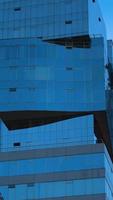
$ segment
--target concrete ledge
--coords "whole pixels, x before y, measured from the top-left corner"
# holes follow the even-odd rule
[[[83,179],[97,178],[101,178],[105,177],[105,169],[90,169],[92,170],[87,170],[73,171],[61,172],[53,173],[35,174],[30,175],[12,176],[6,176],[0,177],[0,186],[4,186],[13,185],[23,184],[36,183],[47,182],[64,181],[78,180]]]
[[[90,144],[88,145],[71,146],[65,147],[50,148],[44,149],[37,149],[21,151],[5,152],[1,152],[0,155],[0,161],[22,160],[33,159],[47,157],[55,157],[60,156],[79,155],[86,154],[101,153],[105,152],[104,144]]]
[[[106,198],[105,194],[99,194],[97,195],[90,195],[78,196],[74,196],[66,197],[68,196],[64,197],[52,198],[43,198],[43,200],[106,200]],[[40,199],[33,199],[36,200],[42,200]]]

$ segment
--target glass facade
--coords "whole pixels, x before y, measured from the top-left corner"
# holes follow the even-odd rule
[[[87,180],[77,180],[69,181],[55,182],[36,184],[35,186],[33,185],[27,185],[29,186],[23,185],[18,185],[16,189],[14,188],[8,188],[8,192],[9,193],[5,194],[4,198],[10,198],[8,199],[16,198],[17,200],[28,199],[36,199],[53,198],[67,196],[75,196],[75,197],[79,195],[88,195],[92,194],[92,195],[96,193],[97,194],[105,193],[105,188],[104,179],[89,179]],[[0,188],[3,193],[6,189],[6,187],[2,187]],[[18,197],[19,195],[20,197],[20,191],[21,191],[22,198]],[[29,198],[26,198],[26,196],[29,196]]]
[[[0,167],[0,190],[5,200],[14,198],[18,200],[31,199],[52,199],[59,198],[57,199],[67,198],[72,199],[70,198],[81,199],[89,198],[96,199],[94,198],[103,199],[107,199],[112,200],[113,182],[113,168],[112,163],[106,148],[103,144],[92,144],[88,145],[84,145],[76,146],[72,149],[69,147],[62,147],[59,152],[59,148],[54,149],[54,148],[47,150],[48,149],[35,152],[34,150],[25,150],[27,151],[4,153],[0,153],[0,160],[1,158]],[[35,158],[33,157],[35,153]]]
[[[1,71],[0,76],[1,82],[0,89],[1,93],[0,104],[0,111],[37,110],[62,111],[70,111],[83,112],[97,110],[105,110],[105,98],[104,75],[104,42],[102,38],[92,39],[92,44],[91,48],[86,49],[82,48],[78,49],[74,48],[72,49],[68,49],[65,47],[57,45],[53,45],[43,42],[36,38],[33,39],[0,40],[1,58],[0,57],[1,63],[0,69]],[[98,78],[98,72],[100,75]]]
[[[45,39],[52,38],[66,37],[73,36],[77,36],[93,34],[102,34],[105,29],[99,19],[103,20],[98,6],[98,1],[94,2],[93,0],[77,0],[76,2],[73,0],[72,1],[68,0],[53,0],[55,1],[47,0],[27,0],[27,2],[24,0],[0,0],[0,30],[1,30],[0,34],[0,38],[4,39],[8,38],[12,38],[35,37],[40,37]],[[95,28],[90,24],[94,19],[94,24]],[[90,16],[88,15],[90,11]],[[95,25],[96,22],[96,27]]]
[[[61,172],[77,170],[82,170],[95,169],[102,168],[104,164],[103,154],[102,153],[97,155],[98,154],[88,155],[82,155],[59,157],[45,158],[35,159],[23,160],[11,161],[1,162],[0,165],[0,176],[13,176],[20,175],[35,174],[33,173],[39,174],[44,173]],[[93,159],[93,164],[92,162]]]
[[[0,200],[66,200],[113,200],[113,171],[112,160],[113,156],[112,149],[113,140],[112,133],[112,94],[112,55],[112,41],[107,42],[104,21],[97,0],[23,0],[0,0],[0,120]]]

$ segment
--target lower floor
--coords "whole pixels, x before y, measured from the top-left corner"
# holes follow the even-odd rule
[[[88,144],[84,145],[61,147],[41,149],[24,150],[15,152],[1,152],[0,155],[0,200],[47,200],[84,200],[113,200],[113,166],[106,148],[104,144]]]

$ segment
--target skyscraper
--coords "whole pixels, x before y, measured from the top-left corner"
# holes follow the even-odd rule
[[[112,146],[113,142],[112,135],[112,75],[112,41],[107,42],[105,26],[97,0],[23,0],[0,0],[0,83],[0,114],[1,122],[0,127],[1,143],[0,162],[0,186],[1,198],[12,200],[33,200],[40,199],[56,200],[73,199],[82,200],[86,199],[91,200],[97,200],[113,199],[113,176],[112,172],[113,168],[112,163],[113,155]]]

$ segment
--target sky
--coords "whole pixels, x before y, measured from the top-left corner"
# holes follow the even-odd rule
[[[113,0],[99,0],[100,5],[104,19],[106,26],[107,31],[107,35],[108,39],[112,39],[113,41]]]

